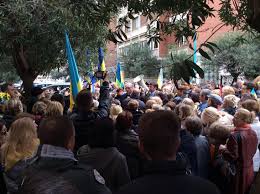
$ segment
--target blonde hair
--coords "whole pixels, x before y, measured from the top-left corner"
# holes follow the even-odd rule
[[[250,112],[249,110],[243,108],[239,108],[236,113],[234,117],[237,119],[242,121],[248,124],[251,124],[253,121],[255,117],[255,116],[254,112]]]
[[[15,98],[12,98],[7,102],[6,107],[8,112],[13,115],[16,115],[22,112],[23,112],[23,105],[21,101],[19,99]]]
[[[127,106],[129,110],[134,110],[138,109],[139,105],[139,102],[137,100],[133,99],[132,99],[128,102]]]
[[[39,101],[37,102],[33,105],[32,112],[34,115],[43,115],[41,116],[46,115],[47,107],[47,105],[43,102]]]
[[[151,99],[149,100],[154,100],[156,103],[157,104],[161,105],[162,107],[163,103],[163,102],[159,96],[154,96],[149,98]]]
[[[209,126],[213,123],[221,118],[221,116],[219,112],[216,108],[212,107],[209,107],[205,109],[202,113],[201,117],[203,124],[207,124],[205,125]]]
[[[212,89],[212,94],[216,94],[220,96],[220,89],[214,89],[213,91]]]
[[[117,116],[121,113],[123,112],[123,110],[121,106],[119,105],[112,105],[110,109],[110,118],[114,120],[116,120]]]
[[[234,95],[227,95],[224,97],[223,108],[233,107],[233,108],[237,107],[239,99]]]
[[[146,103],[146,109],[151,109],[153,104],[156,104],[156,101],[154,100],[148,100]]]
[[[161,105],[157,104],[153,104],[152,107],[152,109],[156,111],[159,110],[163,110],[163,107]]]
[[[188,98],[184,98],[182,102],[182,103],[190,106],[194,109],[195,105],[195,104],[192,99]]]
[[[13,167],[18,161],[31,157],[36,150],[39,144],[39,140],[37,137],[37,130],[36,125],[31,118],[26,117],[24,118],[20,118],[13,122],[11,126],[8,134],[6,143],[2,146],[2,164],[4,164],[6,170],[7,170]]]
[[[235,95],[235,89],[234,91],[233,87],[229,86],[224,86],[222,89],[222,93],[223,97],[224,97],[228,95]]]
[[[221,143],[226,141],[230,135],[231,133],[230,129],[228,127],[221,123],[217,121],[218,122],[215,122],[210,126],[209,131],[209,138],[211,142],[211,143],[216,144],[221,144]]]
[[[154,112],[156,110],[152,109],[148,109],[144,112],[147,113]]]
[[[179,106],[179,114],[178,114],[180,119],[183,121],[188,117],[190,116],[194,116],[194,112],[192,107],[190,105],[182,104]]]
[[[62,116],[63,114],[63,109],[64,109],[61,103],[56,101],[51,101],[49,105],[47,107],[46,116],[49,117]]]

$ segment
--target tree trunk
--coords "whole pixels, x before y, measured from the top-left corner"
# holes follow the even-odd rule
[[[26,54],[26,50],[23,47],[23,46],[16,42],[13,43],[13,47],[14,53],[13,51],[14,67],[15,67],[18,74],[23,82],[24,90],[25,94],[24,95],[25,99],[28,99],[31,95],[31,90],[33,86],[33,82],[36,78],[37,77],[37,73],[35,73],[32,67],[33,65],[28,62],[29,60],[26,58],[30,57]]]
[[[27,73],[23,74],[25,75],[20,75],[21,78],[23,82],[24,91],[25,93],[24,97],[27,98],[29,98],[31,96],[31,92],[33,85],[34,79],[35,81],[35,76],[31,75]]]
[[[239,75],[235,75],[234,77],[233,75],[233,82],[232,80],[231,86],[235,83],[237,82],[238,78]]]

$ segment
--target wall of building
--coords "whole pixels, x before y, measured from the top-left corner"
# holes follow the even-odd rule
[[[138,42],[146,42],[148,41],[146,37],[147,27],[148,22],[146,17],[142,16],[138,16],[140,17],[140,27],[132,31],[126,33],[128,38],[127,42],[117,44],[117,45],[109,41],[107,45],[106,62],[107,66],[115,66],[115,62],[118,54],[127,46],[133,43]],[[205,24],[198,29],[197,40],[197,48],[208,39],[211,35],[214,30],[219,29],[209,40],[210,42],[215,40],[227,32],[233,31],[230,26],[223,26],[219,28],[223,23],[221,21],[216,11],[215,12],[215,17],[209,18],[206,20]],[[162,36],[163,40],[159,43],[158,48],[154,48],[151,46],[154,55],[158,57],[158,58],[162,58],[166,57],[169,53],[169,46],[174,44],[181,49],[185,49],[188,50],[188,42],[193,42],[192,40],[186,41],[185,44],[180,44],[175,42],[175,37],[173,33],[172,35],[168,36]],[[214,8],[216,10],[220,10],[220,0],[214,0],[214,5],[209,0],[209,6]],[[110,25],[110,28],[115,28],[117,22],[113,21]],[[160,20],[164,20],[166,18],[161,17]],[[130,21],[130,27],[132,24]]]

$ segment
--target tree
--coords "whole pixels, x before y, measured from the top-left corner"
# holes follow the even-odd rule
[[[148,46],[146,45],[137,44],[133,44],[126,48],[122,55],[120,59],[122,62],[124,69],[126,77],[132,78],[137,76],[141,74],[143,74],[147,77],[154,78],[154,76],[158,74],[161,66],[160,61],[154,56],[153,56],[152,52]]]
[[[0,35],[1,39],[0,44],[0,54],[9,58],[11,57],[13,66],[22,80],[25,90],[29,95],[34,79],[40,74],[44,74],[50,72],[51,69],[66,65],[65,45],[65,40],[64,36],[65,30],[68,30],[79,64],[80,64],[85,55],[85,48],[89,47],[96,50],[98,46],[103,46],[107,34],[106,33],[105,26],[97,23],[94,25],[85,21],[86,15],[75,15],[69,0],[40,0],[36,1],[20,0],[5,0],[0,2]]]
[[[0,75],[0,82],[15,82],[19,80],[19,76],[17,74],[15,69],[12,64],[12,58],[10,57],[8,57],[4,55],[0,55],[1,60],[0,65],[0,70],[1,68]]]
[[[211,69],[210,67],[214,66],[220,69],[226,70],[233,78],[233,82],[235,82],[240,74],[251,80],[258,76],[260,71],[260,40],[252,37],[246,34],[247,35],[242,36],[241,33],[230,33],[217,40],[216,43],[220,50],[216,51],[215,53],[211,53],[212,60],[204,60],[204,65],[206,69]]]
[[[78,61],[82,61],[84,51],[86,47],[92,48],[97,46],[101,46],[106,38],[115,42],[123,42],[127,38],[122,28],[128,27],[129,18],[133,19],[135,14],[141,13],[151,21],[147,35],[152,41],[160,41],[164,35],[175,34],[178,41],[184,36],[188,39],[193,37],[197,28],[203,25],[206,19],[213,16],[214,9],[208,5],[208,1],[202,0],[176,0],[172,1],[158,0],[154,1],[148,0],[94,0],[39,0],[35,1],[23,0],[0,0],[0,53],[8,57],[12,57],[14,66],[18,74],[23,81],[25,90],[28,93],[32,86],[32,82],[38,74],[46,73],[56,67],[63,66],[66,61],[64,50],[64,30],[68,30],[71,36],[73,47],[76,53]],[[226,23],[243,30],[248,30],[250,26],[260,32],[259,21],[259,10],[260,4],[258,0],[221,0],[222,7],[219,12],[221,19]],[[120,11],[122,7],[128,7],[128,11],[126,17],[119,18],[118,25],[115,30],[107,29],[108,25]],[[203,56],[207,56],[203,50],[204,44],[199,51]],[[156,21],[156,28],[151,24]]]
[[[190,57],[190,53],[187,52],[182,50],[178,50],[176,46],[177,45],[171,45],[169,48],[169,53],[166,58],[162,60],[162,65],[164,68],[164,74],[167,79],[169,79],[173,78],[173,75],[171,74],[172,64],[181,63]]]

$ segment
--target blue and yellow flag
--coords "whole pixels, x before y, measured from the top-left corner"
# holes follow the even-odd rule
[[[71,111],[74,105],[74,101],[77,95],[82,89],[82,85],[80,77],[78,71],[77,65],[69,39],[68,35],[69,34],[65,33],[66,45],[66,50],[68,61],[69,70],[71,83],[71,88],[70,95],[71,93],[70,102],[70,107]]]
[[[87,48],[86,55],[86,63],[87,73],[85,78],[88,83],[90,86],[90,90],[93,94],[95,91],[95,87],[96,79],[94,75],[94,72],[93,65],[90,58],[91,58],[90,56],[90,52]]]
[[[118,61],[116,72],[116,85],[120,88],[124,88],[124,78],[123,71],[122,71],[120,63]]]
[[[257,100],[257,95],[255,90],[254,87],[251,91],[251,95],[255,97]]]
[[[195,32],[193,39],[193,46],[194,52],[193,61],[196,65],[197,63],[197,32]]]
[[[158,88],[159,89],[161,89],[163,84],[163,68],[160,68],[160,70],[157,82]]]
[[[99,60],[98,69],[100,71],[106,71],[106,68],[104,58],[104,53],[102,48],[100,47],[98,51],[99,56]]]

